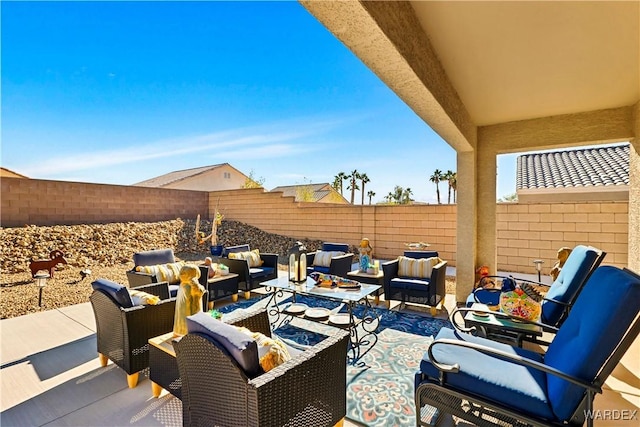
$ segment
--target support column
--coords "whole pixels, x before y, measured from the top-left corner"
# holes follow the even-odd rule
[[[496,216],[497,208],[496,202],[497,174],[497,153],[491,140],[487,138],[483,138],[480,132],[478,136],[477,153],[477,211],[476,215],[477,219],[477,249],[476,266],[485,265],[489,267],[490,274],[496,274],[497,268],[497,220]]]
[[[475,268],[477,253],[477,217],[476,152],[471,150],[466,152],[458,152],[457,157],[457,239],[456,274],[456,302],[464,302],[471,291],[475,280]]]
[[[628,259],[627,264],[629,268],[635,272],[640,273],[640,102],[633,107],[633,115],[632,124],[635,137],[630,140],[631,145],[629,163],[629,172],[630,176],[629,189],[628,248]]]

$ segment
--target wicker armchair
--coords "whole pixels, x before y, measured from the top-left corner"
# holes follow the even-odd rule
[[[229,354],[212,342],[211,338],[199,333],[190,333],[174,343],[182,385],[183,426],[222,425],[229,427],[298,425],[303,426],[331,426],[341,421],[346,414],[346,353],[349,336],[346,331],[336,329],[335,334],[266,373],[250,379]],[[239,317],[228,322],[271,336],[269,320],[266,310]]]
[[[249,299],[251,290],[259,287],[261,282],[267,281],[277,278],[278,272],[278,255],[273,253],[260,253],[260,258],[263,264],[258,267],[249,267],[248,261],[244,259],[232,259],[228,254],[246,252],[250,251],[250,246],[247,244],[224,248],[223,258],[219,259],[220,262],[228,266],[231,273],[238,274],[238,285],[239,289],[243,290],[245,299]]]
[[[95,289],[90,297],[90,301],[93,308],[96,323],[97,349],[102,367],[106,365],[110,359],[126,372],[129,388],[137,386],[139,372],[149,366],[148,339],[172,331],[173,327],[175,308],[175,299],[168,299],[169,292],[167,282],[138,287],[137,289],[157,296],[162,299],[158,305],[141,305],[125,307],[105,292]]]

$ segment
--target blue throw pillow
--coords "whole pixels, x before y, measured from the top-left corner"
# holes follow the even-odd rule
[[[128,308],[133,307],[133,303],[127,287],[123,285],[110,281],[106,279],[98,279],[92,283],[92,288],[95,290],[99,290],[105,293],[115,302],[122,308]]]
[[[204,312],[201,312],[187,317],[187,329],[188,333],[200,333],[210,338],[221,346],[232,356],[248,377],[253,378],[261,374],[262,370],[259,363],[258,349],[256,341],[251,337],[244,333],[234,326],[226,324],[213,318]]]

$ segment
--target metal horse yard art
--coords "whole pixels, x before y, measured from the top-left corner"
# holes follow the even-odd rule
[[[34,279],[39,270],[46,270],[53,279],[53,273],[57,264],[68,264],[64,257],[64,253],[59,250],[54,250],[50,252],[50,259],[45,259],[37,260],[31,259],[29,266],[32,276]]]

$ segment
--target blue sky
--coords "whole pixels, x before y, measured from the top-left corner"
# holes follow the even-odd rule
[[[414,200],[435,203],[435,186],[428,180],[435,169],[456,171],[455,152],[364,65],[297,2],[2,2],[2,129],[1,166],[34,178],[128,185],[175,170],[228,162],[243,172],[264,179],[265,188],[309,182],[332,182],[337,172],[364,171],[371,180],[366,189],[375,191],[374,201],[379,201],[397,185],[412,188]],[[498,196],[515,192],[515,155],[499,157]],[[440,188],[446,202],[446,184]]]

